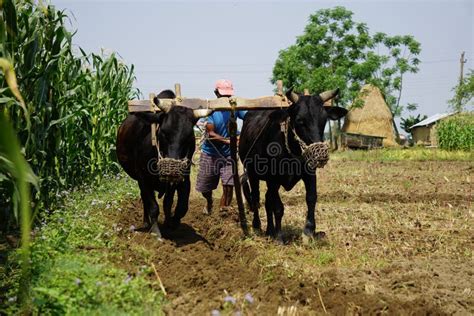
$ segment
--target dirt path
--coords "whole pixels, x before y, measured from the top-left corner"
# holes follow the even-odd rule
[[[295,239],[288,245],[282,246],[257,235],[243,240],[235,215],[213,213],[210,217],[202,213],[203,201],[194,195],[191,201],[192,206],[179,229],[171,233],[164,230],[165,241],[159,242],[146,233],[130,232],[128,228],[142,222],[142,208],[139,200],[126,201],[121,207],[123,211],[113,219],[122,229],[118,235],[122,242],[120,265],[124,266],[132,273],[138,273],[139,267],[155,265],[167,293],[167,303],[163,310],[170,315],[210,315],[214,309],[224,314],[270,315],[351,314],[403,314],[426,315],[474,313],[472,254],[473,239],[468,225],[451,232],[455,241],[460,240],[455,251],[471,251],[471,260],[468,253],[456,258],[450,256],[444,241],[424,224],[429,221],[431,225],[448,222],[443,217],[439,221],[421,218],[420,227],[406,227],[394,221],[381,224],[379,218],[375,219],[381,230],[368,231],[346,215],[340,220],[333,218],[326,221],[344,227],[339,231],[332,227],[333,236],[328,245],[304,244],[298,239],[298,224],[286,226],[288,237]],[[383,202],[394,203],[403,218],[412,221],[411,217],[403,212],[413,210],[412,199],[424,199],[420,203],[448,204],[459,204],[463,212],[470,207],[471,197],[467,197],[464,191],[450,188],[455,192],[409,196],[398,193],[396,201],[379,199],[376,192],[365,194],[352,190],[345,191],[350,204],[361,203],[358,219],[366,221]],[[335,263],[344,251],[358,255],[363,259],[372,255],[371,251],[386,251],[387,261],[379,266],[375,263],[350,267]],[[285,197],[289,211],[300,199],[296,190],[294,198]],[[337,210],[344,213],[344,207],[342,194],[338,195]],[[321,207],[320,214],[324,214],[333,207],[329,204]],[[368,215],[363,213],[366,202],[372,202]],[[336,250],[336,258],[329,256],[327,260],[322,255]],[[329,194],[321,200],[337,198]],[[153,272],[149,271],[150,278],[157,278]],[[358,240],[365,240],[365,244],[357,245]],[[433,212],[433,218],[443,216]],[[451,213],[451,227],[455,219]],[[461,223],[466,217],[459,217]]]

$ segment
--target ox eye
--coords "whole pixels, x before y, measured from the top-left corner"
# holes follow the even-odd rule
[[[304,125],[304,121],[303,118],[296,118],[295,122],[298,124],[302,125],[303,123]]]

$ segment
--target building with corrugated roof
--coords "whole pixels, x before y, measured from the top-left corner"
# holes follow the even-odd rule
[[[413,138],[413,142],[417,145],[432,146],[437,147],[438,143],[436,129],[437,123],[442,120],[454,114],[455,113],[438,113],[410,127],[410,130]]]

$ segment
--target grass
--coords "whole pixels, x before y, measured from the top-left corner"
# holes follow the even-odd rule
[[[150,280],[149,275],[153,275],[152,269],[147,266],[140,267],[133,273],[116,265],[120,256],[114,251],[119,248],[114,232],[115,227],[107,220],[107,213],[120,212],[120,202],[138,194],[133,183],[126,178],[104,180],[102,185],[93,189],[87,187],[72,193],[62,192],[67,196],[65,204],[50,215],[43,218],[41,227],[35,229],[31,250],[32,254],[31,266],[32,272],[31,286],[32,310],[34,314],[160,314],[163,297],[156,283]],[[8,264],[3,271],[1,287],[9,288],[2,302],[0,312],[10,314],[19,312],[17,300],[19,274],[18,255],[14,253],[9,256]]]
[[[353,161],[359,161],[374,162],[378,161],[382,162],[403,161],[474,161],[474,151],[460,151],[462,150],[453,151],[431,148],[426,148],[412,147],[414,148],[398,149],[382,149],[366,151],[360,150],[355,151],[351,150],[340,152],[336,152],[330,155],[332,160]]]

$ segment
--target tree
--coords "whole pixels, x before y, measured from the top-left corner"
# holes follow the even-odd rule
[[[474,97],[474,70],[470,69],[469,72],[457,86],[452,89],[455,93],[454,97],[448,101],[450,108],[456,112],[461,112],[465,110],[466,105],[474,105],[474,102],[470,102]]]
[[[305,28],[303,35],[298,36],[295,44],[279,52],[279,56],[275,63],[273,70],[272,82],[282,78],[286,87],[293,87],[301,91],[306,88],[311,91],[318,92],[338,87],[341,91],[340,99],[336,102],[340,105],[352,104],[356,106],[361,106],[363,101],[356,101],[361,88],[365,84],[370,83],[380,88],[394,117],[400,116],[404,108],[400,103],[403,85],[403,77],[405,73],[417,73],[420,61],[417,57],[421,51],[420,45],[411,35],[399,36],[390,36],[381,32],[371,35],[366,24],[353,21],[353,13],[343,7],[336,7],[332,9],[323,9],[310,16],[309,23]],[[395,130],[398,135],[398,131],[393,120]]]
[[[416,124],[426,119],[427,117],[428,116],[424,115],[421,117],[419,113],[416,117],[414,116],[410,116],[406,118],[401,118],[401,123],[400,125],[403,130],[408,133],[411,133],[411,127]]]

